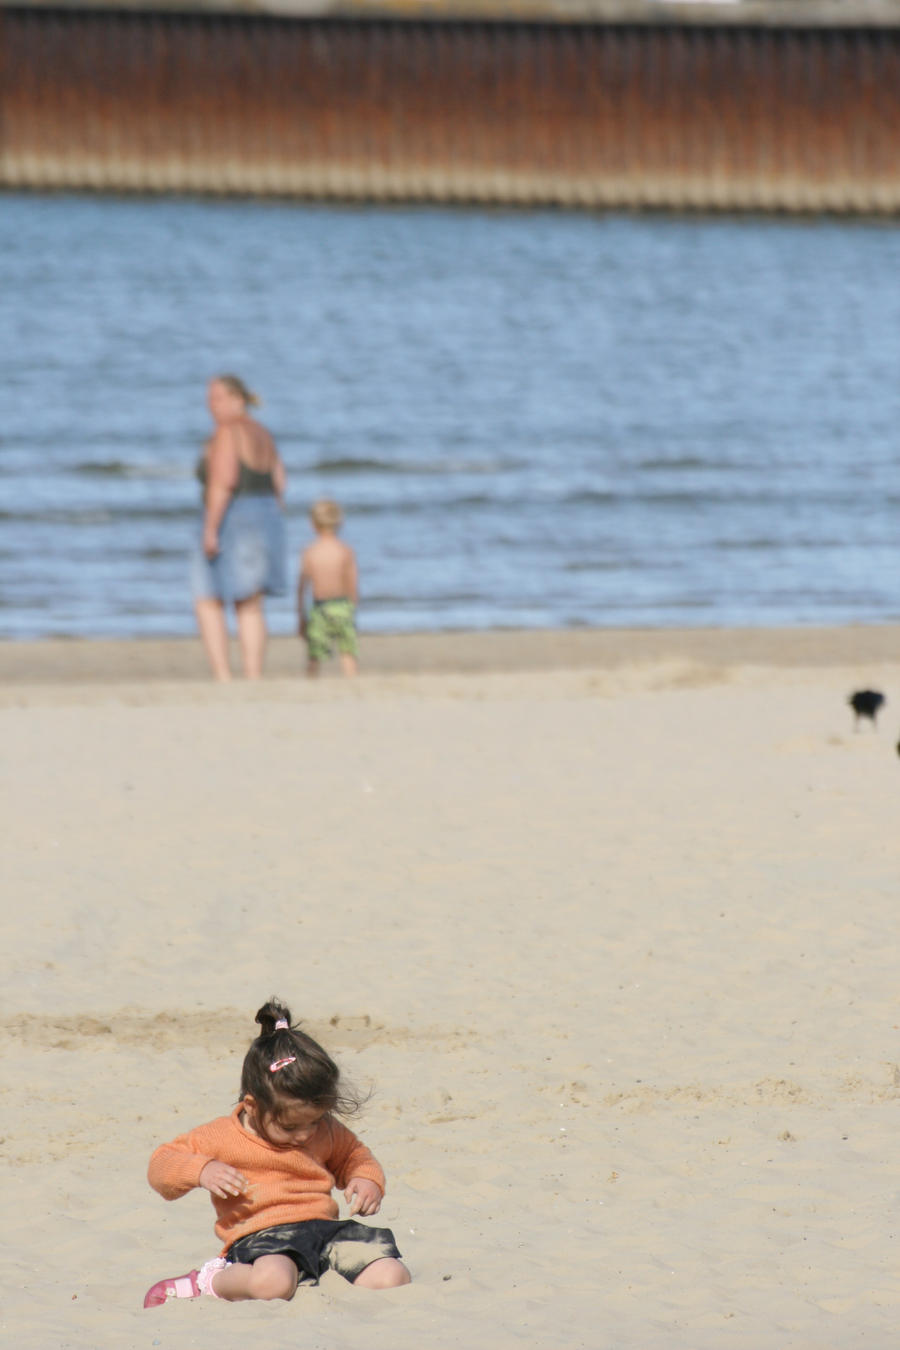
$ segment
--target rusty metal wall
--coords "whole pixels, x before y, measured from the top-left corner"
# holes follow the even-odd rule
[[[556,203],[565,205],[890,213],[900,210],[900,30],[850,30],[313,20],[160,13],[0,8],[0,184],[11,187],[266,194],[351,198]]]

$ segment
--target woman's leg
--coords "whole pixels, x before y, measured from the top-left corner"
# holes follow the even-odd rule
[[[298,1272],[294,1261],[286,1255],[274,1254],[259,1257],[253,1264],[235,1263],[228,1265],[213,1276],[211,1283],[216,1297],[228,1301],[241,1301],[251,1299],[291,1299],[295,1293],[298,1281]]]
[[[195,611],[199,633],[214,678],[219,681],[227,681],[231,679],[228,652],[228,637],[224,606],[220,601],[212,597],[206,597],[195,600]]]
[[[236,603],[236,609],[239,640],[245,677],[249,679],[257,679],[262,676],[267,634],[261,593]]]
[[[381,1289],[401,1286],[411,1282],[410,1272],[401,1261],[392,1257],[383,1257],[366,1266],[353,1282],[354,1286],[375,1289]]]

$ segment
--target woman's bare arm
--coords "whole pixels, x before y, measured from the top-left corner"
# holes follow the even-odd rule
[[[234,439],[227,427],[220,427],[212,438],[207,455],[207,486],[205,502],[204,533],[203,545],[207,558],[215,557],[219,550],[218,536],[222,520],[239,477],[239,461]]]

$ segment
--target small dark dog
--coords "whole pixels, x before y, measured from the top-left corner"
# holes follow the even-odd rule
[[[886,701],[885,696],[880,692],[866,689],[854,692],[848,699],[848,703],[855,713],[854,730],[858,729],[860,719],[869,719],[875,726],[878,713]]]

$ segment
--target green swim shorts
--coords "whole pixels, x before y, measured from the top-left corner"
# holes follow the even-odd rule
[[[347,598],[338,598],[314,602],[308,618],[306,636],[309,660],[316,661],[327,659],[335,647],[339,653],[357,656],[357,640],[355,624],[355,605]]]

